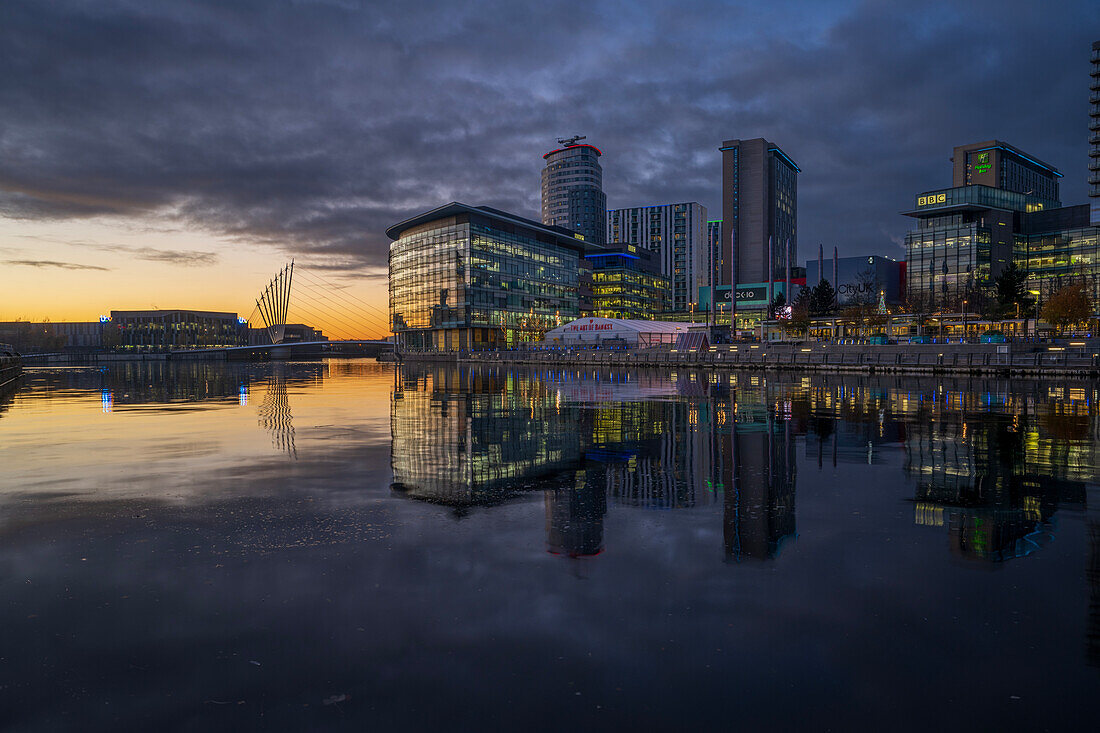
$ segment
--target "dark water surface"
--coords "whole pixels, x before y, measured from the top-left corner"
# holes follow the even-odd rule
[[[0,727],[6,730],[792,730],[1093,730],[1100,710],[1100,394],[1096,383],[725,374],[390,366],[332,361],[262,365],[129,363],[98,369],[33,370],[0,407]]]

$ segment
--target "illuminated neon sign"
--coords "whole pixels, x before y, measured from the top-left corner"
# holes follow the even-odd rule
[[[946,193],[941,193],[939,194],[933,194],[918,197],[917,202],[917,206],[924,206],[945,203],[946,201]]]
[[[988,152],[974,154],[974,161],[972,164],[973,171],[977,174],[981,174],[990,170],[991,166]]]

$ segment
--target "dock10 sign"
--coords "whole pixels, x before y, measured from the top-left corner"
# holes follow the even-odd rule
[[[924,206],[936,204],[941,204],[946,202],[946,193],[941,193],[937,194],[931,194],[924,196],[919,196],[917,200],[917,206]]]

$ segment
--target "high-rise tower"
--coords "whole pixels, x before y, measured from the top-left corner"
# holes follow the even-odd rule
[[[722,260],[728,264],[723,270],[721,284],[756,283],[782,280],[787,266],[787,240],[792,265],[797,262],[797,175],[801,170],[780,148],[762,138],[746,140],[727,140],[722,143]]]
[[[1089,142],[1090,146],[1089,173],[1090,219],[1092,226],[1100,226],[1100,40],[1092,43],[1091,60],[1090,108]]]
[[[690,311],[698,299],[698,288],[710,284],[709,258],[707,252],[707,209],[696,201],[672,204],[616,209],[608,212],[607,243],[619,242],[655,253],[662,274],[668,277],[671,290],[671,310],[676,311]]]
[[[578,143],[583,137],[568,138],[558,140],[563,146],[544,155],[546,162],[541,181],[541,218],[543,224],[561,226],[581,234],[586,242],[601,245],[605,243],[607,222],[606,196],[602,189],[602,168],[597,160],[603,153],[592,145]]]

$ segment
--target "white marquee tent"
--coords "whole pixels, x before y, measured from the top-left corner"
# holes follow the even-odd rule
[[[675,344],[679,336],[686,333],[706,330],[706,324],[699,324],[659,321],[615,319],[594,317],[578,319],[562,325],[547,332],[544,337],[543,345],[581,346],[597,345],[604,341],[624,342],[627,347],[646,347],[661,344]]]

